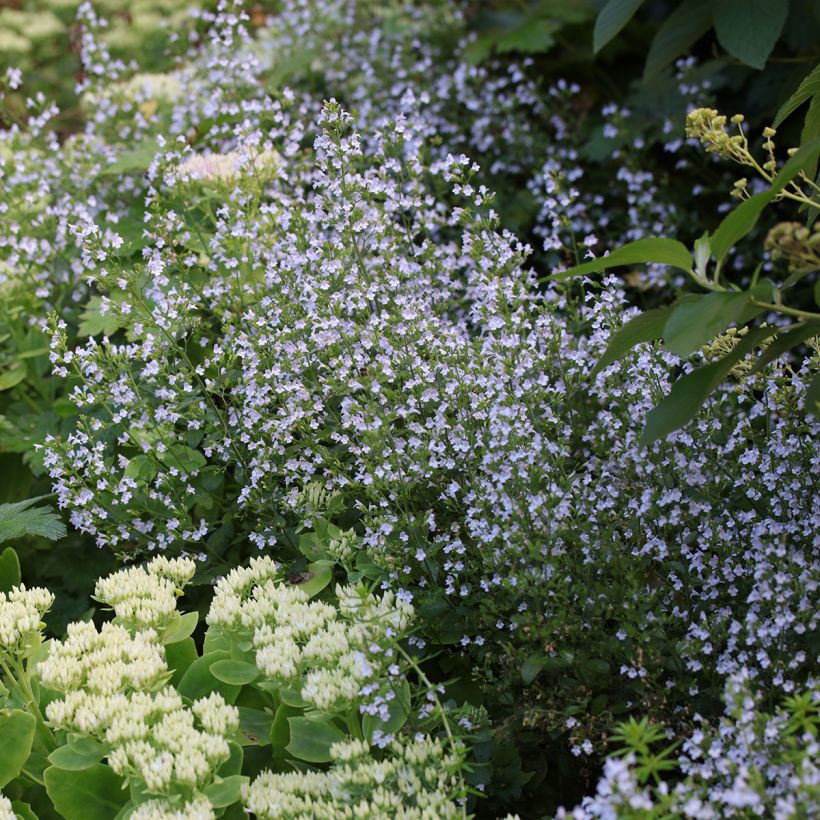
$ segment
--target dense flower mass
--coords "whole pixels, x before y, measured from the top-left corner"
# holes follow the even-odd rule
[[[692,276],[726,308],[709,315],[710,335],[689,328],[687,358],[655,327],[660,303],[685,283],[665,263],[602,278],[564,281],[557,273],[633,239],[702,233],[690,179],[698,145],[716,160],[709,173],[751,213],[783,166],[770,129],[763,130],[763,160],[740,115],[728,119],[711,106],[730,81],[691,56],[669,66],[643,106],[609,101],[610,90],[539,75],[538,44],[558,42],[588,12],[545,2],[504,40],[492,33],[508,19],[455,0],[298,0],[277,4],[167,2],[168,26],[160,31],[147,0],[135,10],[83,1],[71,29],[78,87],[68,115],[43,93],[17,94],[27,77],[12,66],[0,87],[10,107],[0,120],[0,446],[52,489],[79,539],[109,551],[120,566],[91,584],[101,611],[43,643],[42,622],[55,597],[0,566],[0,642],[5,708],[34,716],[34,751],[57,764],[107,767],[134,818],[210,818],[243,807],[260,818],[501,816],[511,808],[577,817],[795,815],[820,805],[816,763],[820,420],[811,410],[820,361],[815,307],[818,231],[785,214],[758,244],[769,254],[758,263],[744,251],[718,257],[727,230],[698,240]],[[671,745],[657,776],[648,773],[662,737],[611,756],[620,721],[646,714]],[[673,432],[647,445],[642,430],[670,389],[681,419]],[[745,313],[796,341],[792,352],[769,336],[755,356],[720,368],[754,338]],[[811,198],[784,181],[774,203],[811,208],[817,184],[805,173]],[[732,181],[717,160],[737,161],[760,177]],[[123,27],[129,15],[147,55],[131,53]],[[683,395],[672,386],[699,372],[710,378]],[[781,313],[783,291],[804,301]]]

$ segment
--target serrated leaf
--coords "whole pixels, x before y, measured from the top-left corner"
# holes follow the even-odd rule
[[[677,379],[673,385],[669,394],[652,410],[647,414],[646,423],[641,438],[643,444],[648,445],[683,426],[695,416],[710,394],[736,364],[761,341],[775,332],[775,328],[755,328],[745,335],[730,353],[718,361],[701,367]]]
[[[654,341],[662,337],[664,327],[673,310],[673,306],[644,311],[629,321],[613,334],[603,355],[589,375],[593,376],[620,358],[639,343]]]
[[[776,128],[789,116],[802,105],[811,98],[820,95],[820,64],[818,64],[801,82],[796,91],[785,101],[776,114],[773,125]]]
[[[781,33],[788,14],[789,4],[788,0],[721,0],[714,4],[714,25],[719,43],[730,54],[745,64],[758,69],[763,69]]]
[[[643,4],[645,0],[608,0],[596,19],[593,34],[593,50],[596,54],[619,33],[628,23]]]
[[[44,537],[50,540],[58,540],[66,535],[66,528],[59,516],[51,507],[31,507],[38,501],[48,496],[41,496],[14,503],[0,504],[0,543],[12,539],[30,535]]]
[[[574,277],[598,272],[620,266],[643,263],[657,263],[664,264],[690,272],[693,264],[692,256],[687,247],[677,240],[660,237],[647,237],[629,243],[613,251],[609,254],[569,268],[550,277],[553,281],[564,281]]]
[[[667,322],[663,332],[665,346],[673,353],[684,358],[698,350],[733,323],[737,323],[751,297],[745,293],[711,293],[694,300],[689,300],[675,307]]]
[[[664,21],[651,42],[644,70],[644,80],[650,79],[688,51],[712,26],[712,18],[713,0],[684,0]]]

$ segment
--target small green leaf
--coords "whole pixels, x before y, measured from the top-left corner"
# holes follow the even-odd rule
[[[183,614],[170,625],[163,636],[162,642],[165,646],[182,641],[191,636],[197,625],[199,616],[198,612],[195,611]]]
[[[33,811],[30,804],[20,801],[12,801],[12,807],[17,820],[39,820],[38,816]]]
[[[325,763],[331,761],[330,746],[346,739],[346,735],[335,725],[326,718],[290,717],[288,721],[290,729],[290,741],[286,749],[292,756],[300,760],[312,763]]]
[[[290,742],[290,727],[288,721],[291,717],[297,716],[302,714],[302,708],[282,703],[278,707],[271,725],[269,739],[272,746],[272,753],[274,757],[283,758],[286,747]]]
[[[659,263],[678,268],[687,272],[691,272],[693,264],[692,256],[687,247],[677,240],[658,237],[648,237],[631,242],[613,251],[609,254],[569,268],[550,277],[553,281],[562,281],[579,276],[598,272],[620,266],[642,263]]]
[[[715,387],[722,381],[738,361],[751,351],[756,344],[775,332],[775,328],[755,328],[745,335],[730,353],[718,361],[701,367],[679,378],[672,386],[670,393],[652,410],[647,414],[646,423],[641,439],[643,443],[648,445],[681,427],[694,417]]]
[[[48,757],[48,761],[55,767],[69,771],[79,771],[87,769],[102,760],[109,750],[106,746],[88,737],[82,737],[53,751]]]
[[[240,726],[240,732],[242,736],[242,745],[263,746],[269,744],[274,716],[270,711],[242,706],[239,706]]]
[[[668,350],[679,356],[686,357],[697,351],[732,324],[737,322],[750,298],[746,293],[718,293],[704,295],[695,300],[688,300],[676,306],[668,320],[663,333],[664,342]]]
[[[19,586],[21,582],[21,573],[19,561],[17,554],[14,549],[10,547],[6,547],[0,554],[0,592],[7,593],[15,586]]]
[[[27,712],[17,709],[2,709],[0,713],[0,788],[4,787],[12,780],[19,775],[29,756],[34,738],[36,723],[35,718]]]
[[[193,662],[184,673],[177,687],[181,695],[192,700],[202,698],[214,692],[220,692],[228,703],[232,703],[237,699],[241,686],[224,683],[210,673],[211,666],[216,662],[230,658],[230,653],[226,651],[216,651],[207,653]]]
[[[37,502],[48,496],[39,496],[19,502],[7,504],[0,504],[0,542],[29,535],[44,537],[50,540],[58,540],[66,535],[66,528],[59,516],[49,507],[31,507]]]
[[[661,338],[667,321],[675,306],[669,306],[646,311],[636,316],[624,325],[612,335],[605,352],[589,375],[593,376],[620,358],[639,343],[654,341]]]
[[[721,0],[714,4],[714,26],[720,45],[740,61],[754,68],[763,69],[783,29],[789,11],[789,0]]]
[[[165,646],[165,656],[168,667],[173,673],[170,683],[176,687],[187,670],[198,657],[195,641],[189,637],[179,641]]]
[[[78,329],[78,335],[83,337],[100,336],[112,336],[123,326],[120,320],[109,310],[104,315],[101,311],[102,303],[102,296],[93,296],[89,300],[80,316],[80,321]]]
[[[224,808],[235,803],[240,799],[242,787],[249,782],[249,777],[238,775],[233,775],[228,777],[219,779],[208,786],[204,789],[204,794],[214,808]]]
[[[712,11],[715,0],[685,0],[662,23],[650,45],[644,70],[644,81],[651,79],[675,60],[686,53],[712,26]]]
[[[619,33],[629,22],[643,4],[645,0],[609,0],[602,9],[596,19],[593,34],[593,50],[596,54]]]
[[[241,686],[252,682],[258,678],[260,674],[259,670],[255,664],[237,660],[230,659],[218,660],[209,668],[212,675],[222,682]]]
[[[8,390],[20,383],[26,378],[27,372],[25,363],[20,361],[15,361],[8,370],[0,373],[0,391]]]
[[[47,792],[57,812],[66,820],[110,820],[117,815],[127,799],[127,793],[122,789],[123,781],[106,765],[98,763],[82,771],[69,771],[52,766],[46,769],[43,775]]]
[[[131,150],[124,152],[119,159],[100,172],[100,176],[120,175],[137,171],[145,171],[153,161],[159,150],[159,143],[153,138],[142,143]]]
[[[311,598],[315,596],[331,582],[333,575],[332,566],[324,562],[315,562],[308,565],[304,573],[298,573],[294,574],[292,583],[300,588]]]
[[[530,686],[547,663],[547,657],[540,654],[529,656],[521,665],[520,670],[522,681],[525,687]]]

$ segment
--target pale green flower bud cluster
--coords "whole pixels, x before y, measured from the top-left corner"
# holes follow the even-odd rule
[[[8,798],[1,794],[0,795],[0,820],[16,820],[16,815],[13,810],[11,802]]]
[[[354,547],[358,539],[354,530],[343,531],[338,538],[332,538],[328,545],[327,551],[330,556],[340,563],[344,564],[350,561],[354,555]]]
[[[192,179],[207,183],[215,183],[227,185],[234,184],[244,175],[255,175],[265,179],[271,177],[281,163],[281,157],[276,151],[267,150],[251,156],[234,150],[223,154],[207,153],[190,155],[180,164],[177,173],[179,179]]]
[[[134,693],[122,702],[103,739],[114,747],[108,758],[108,764],[120,775],[136,775],[144,780],[150,791],[163,793],[175,784],[195,788],[208,784],[220,764],[229,758],[230,750],[226,737],[237,730],[239,719],[238,709],[225,703],[221,695],[215,693],[194,703],[190,709],[186,708],[179,693],[170,686],[157,693]]]
[[[386,750],[386,755],[378,759],[372,756],[368,744],[355,740],[336,744],[330,749],[334,764],[327,772],[279,773],[265,772],[243,790],[243,799],[248,810],[260,820],[334,820],[338,818],[404,818],[408,820],[431,820],[463,816],[457,801],[460,783],[455,775],[459,761],[446,752],[440,741],[422,738],[410,741],[394,741]]]
[[[287,585],[274,580],[275,565],[261,563],[266,559],[260,559],[247,570],[237,570],[218,583],[207,622],[233,632],[239,627],[251,637],[257,668],[270,679],[288,687],[301,687],[301,696],[309,703],[327,712],[347,709],[361,693],[363,684],[380,675],[392,655],[391,640],[405,633],[413,617],[413,607],[390,592],[378,598],[355,586],[337,587],[338,608],[320,601],[312,601],[300,587]],[[260,579],[248,590],[252,578]]]
[[[37,587],[29,589],[21,585],[12,588],[8,593],[0,593],[0,649],[13,653],[19,652],[26,648],[42,627],[42,617],[51,606],[55,597],[46,589]]]
[[[164,800],[150,800],[139,805],[130,815],[130,820],[213,820],[216,816],[210,802],[203,797],[199,796],[181,806],[172,804]]]
[[[134,630],[153,628],[159,630],[172,619],[176,611],[176,600],[182,589],[193,577],[197,564],[191,559],[183,558],[169,559],[159,555],[144,567],[132,567],[116,572],[97,582],[94,598],[112,607],[119,622]]]

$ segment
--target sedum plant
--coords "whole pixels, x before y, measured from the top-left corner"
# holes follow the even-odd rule
[[[413,608],[388,594],[378,597],[354,585],[312,601],[325,584],[305,588],[289,584],[271,559],[256,559],[249,567],[236,569],[216,585],[201,654],[192,637],[198,613],[179,613],[175,603],[197,568],[193,559],[157,557],[146,565],[119,571],[98,581],[94,598],[114,610],[111,621],[70,623],[64,640],[42,641],[42,618],[54,600],[49,591],[16,586],[0,596],[0,639],[5,707],[0,713],[5,743],[0,759],[0,778],[16,812],[23,804],[48,802],[64,818],[212,818],[240,813],[242,804],[261,818],[285,818],[312,811],[309,795],[319,788],[322,798],[315,808],[324,816],[356,816],[367,807],[372,816],[387,816],[400,805],[406,817],[465,816],[465,747],[452,733],[447,713],[406,645]],[[416,795],[410,803],[390,786],[400,783]],[[412,704],[419,697],[425,705],[415,717]]]

